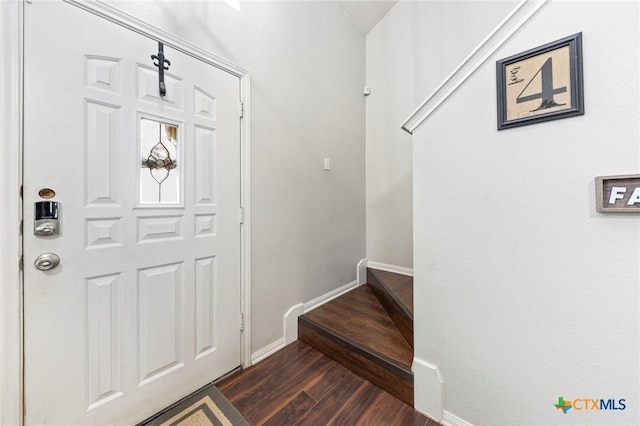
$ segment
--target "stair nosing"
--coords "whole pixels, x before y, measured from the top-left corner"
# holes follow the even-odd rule
[[[371,348],[365,346],[327,327],[323,326],[317,322],[305,316],[300,316],[299,320],[304,323],[315,331],[322,334],[335,341],[342,346],[348,349],[355,349],[355,352],[373,361],[379,360],[385,364],[377,364],[390,371],[406,380],[413,380],[413,373],[410,366],[405,365]]]

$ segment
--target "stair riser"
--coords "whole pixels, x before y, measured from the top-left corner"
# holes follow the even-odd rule
[[[383,359],[343,338],[332,333],[304,317],[300,317],[298,331],[300,340],[313,347],[392,395],[413,407],[413,376],[411,372],[387,359]]]
[[[404,306],[401,301],[395,298],[383,282],[378,278],[374,272],[367,270],[367,280],[374,293],[396,326],[410,346],[414,349],[413,320],[412,315]]]

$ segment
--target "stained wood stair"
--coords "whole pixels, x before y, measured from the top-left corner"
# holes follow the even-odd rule
[[[413,375],[411,368],[413,356],[413,277],[368,268],[367,273],[367,283],[298,318],[298,336],[300,340],[313,347],[404,402],[413,406]]]

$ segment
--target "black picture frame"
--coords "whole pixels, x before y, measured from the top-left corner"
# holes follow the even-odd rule
[[[582,33],[578,33],[506,58],[496,61],[497,91],[497,126],[499,130],[585,114],[584,107],[582,49]]]

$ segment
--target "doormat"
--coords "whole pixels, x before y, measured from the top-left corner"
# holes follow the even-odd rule
[[[166,411],[150,419],[139,424],[138,426],[250,426],[250,424],[240,413],[215,386],[211,384],[203,388],[171,407]]]

